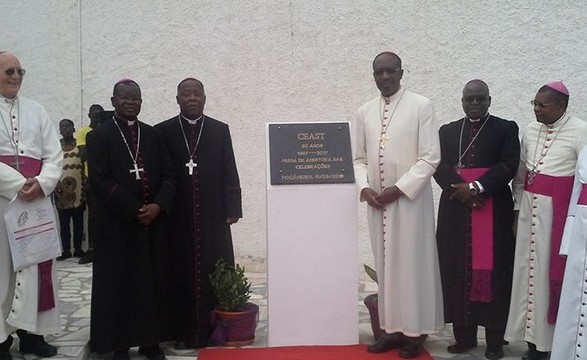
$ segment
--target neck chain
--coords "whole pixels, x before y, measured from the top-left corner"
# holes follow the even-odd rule
[[[384,150],[385,144],[390,138],[386,134],[389,124],[390,124],[394,114],[398,107],[400,102],[402,99],[406,89],[402,89],[402,93],[401,93],[397,102],[387,122],[384,121],[384,117],[385,107],[381,108],[381,100],[385,101],[387,107],[387,99],[382,97],[379,103],[379,107],[381,127],[381,132],[379,142],[380,140],[380,150]]]
[[[15,160],[14,163],[10,163],[9,165],[13,165],[16,170],[20,172],[20,165],[18,147],[18,142],[16,142],[14,130],[11,131],[9,130],[1,111],[0,112],[0,118],[4,126],[5,131],[10,140]],[[17,111],[18,115],[17,122],[17,128],[21,129],[20,128],[20,103],[17,98],[11,99],[6,98],[5,101],[10,104],[9,115],[9,122],[12,117],[12,112],[14,108],[14,104],[17,103]],[[15,128],[11,124],[11,129]]]
[[[462,153],[462,144],[464,127],[466,120],[467,122],[467,117],[463,120],[460,132],[459,143],[457,170],[458,173],[464,166],[462,163],[462,160],[472,145],[483,129],[485,125],[488,121],[490,115],[488,112],[485,116],[485,117],[484,121],[479,130],[471,140],[468,145]]]
[[[140,128],[140,124],[137,124],[137,142],[134,156],[129,145],[119,125],[113,115],[112,119],[118,129],[121,136],[125,144],[129,154],[133,162],[133,169],[129,169],[129,174],[135,174],[135,179],[140,181],[141,177],[139,173],[144,172],[144,168],[138,168],[137,161],[139,152],[141,132]]]
[[[546,156],[549,150],[561,131],[568,121],[568,119],[563,123],[562,123],[560,127],[554,136],[550,145],[550,146],[546,147],[544,151],[536,162],[536,156],[541,135],[542,131],[544,127],[549,128],[549,125],[541,124],[533,156],[534,164],[531,169],[527,176],[527,181],[528,185],[532,185],[537,174],[537,170],[536,170],[538,166]],[[544,143],[545,145],[547,140],[548,134],[548,130],[546,130]],[[565,113],[561,118],[567,114]]]
[[[188,144],[187,138],[181,119],[182,117],[188,120],[181,113],[178,115],[178,119],[179,125],[181,129],[184,141],[189,157],[189,161],[185,165],[188,169],[188,173],[190,176],[193,175],[193,168],[198,166],[194,161],[194,156],[198,147],[201,137],[204,125],[205,117],[203,114],[201,117],[201,124],[196,143],[193,149],[190,149],[189,142]]]

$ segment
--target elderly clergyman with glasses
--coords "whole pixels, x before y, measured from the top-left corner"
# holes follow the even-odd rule
[[[517,341],[522,340],[528,342],[528,350],[522,359],[547,359],[552,346],[554,328],[560,295],[565,264],[565,258],[559,255],[561,240],[573,184],[573,179],[577,157],[587,140],[587,123],[567,113],[569,91],[561,81],[555,81],[541,87],[531,103],[534,107],[534,113],[537,121],[529,124],[526,128],[522,139],[520,164],[513,182],[515,205],[518,215],[513,287],[505,339],[509,341]]]
[[[41,197],[49,196],[53,191],[62,173],[62,151],[55,125],[51,122],[45,109],[39,104],[31,100],[18,96],[25,72],[17,58],[9,52],[0,51],[0,128],[0,360],[10,360],[11,356],[9,350],[13,342],[12,333],[16,331],[20,339],[20,352],[33,354],[42,357],[54,356],[57,352],[55,347],[46,343],[43,336],[61,332],[58,304],[55,264],[54,259],[16,271],[14,271],[4,219],[7,204],[16,196],[25,201],[33,201]]]

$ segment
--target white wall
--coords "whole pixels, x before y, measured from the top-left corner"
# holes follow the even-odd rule
[[[534,120],[529,102],[539,87],[550,80],[564,79],[571,92],[571,112],[587,119],[587,3],[583,0],[474,1],[458,0],[430,1],[396,0],[341,1],[277,0],[246,1],[78,0],[0,0],[0,48],[15,53],[28,71],[21,93],[44,104],[55,121],[66,116],[85,124],[88,106],[96,102],[108,106],[113,82],[123,77],[132,77],[142,86],[144,101],[140,119],[153,125],[176,114],[175,87],[184,77],[197,77],[204,82],[207,94],[206,114],[230,124],[242,182],[245,216],[233,229],[237,255],[249,270],[262,270],[265,252],[265,198],[264,123],[275,121],[354,121],[354,113],[361,104],[378,94],[371,75],[371,60],[382,50],[395,50],[404,59],[404,86],[435,100],[439,125],[461,117],[460,94],[465,81],[479,77],[489,83],[493,99],[491,111],[496,115],[515,120],[522,126]],[[365,213],[360,209],[360,255],[363,262],[372,263],[365,225]]]

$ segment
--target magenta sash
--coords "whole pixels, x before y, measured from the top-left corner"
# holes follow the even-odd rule
[[[587,205],[587,184],[582,184],[582,189],[577,203],[580,205]]]
[[[525,190],[532,193],[548,196],[552,198],[553,214],[551,236],[550,263],[549,273],[550,293],[548,312],[548,323],[555,324],[559,305],[559,302],[566,261],[566,257],[559,255],[560,247],[574,181],[574,176],[556,177],[537,173],[531,184],[528,184],[528,178],[526,175]]]
[[[469,300],[474,301],[488,303],[492,301],[492,276],[494,260],[493,242],[494,238],[493,227],[493,202],[491,197],[487,197],[485,201],[484,206],[471,210],[472,273],[471,286],[469,290]],[[461,168],[460,173],[461,177],[468,183],[473,182],[487,172],[489,168]]]
[[[39,278],[39,293],[38,312],[46,311],[55,308],[55,303],[51,271],[53,264],[51,259],[38,264]],[[26,178],[31,178],[38,175],[40,173],[43,161],[25,156],[19,156],[17,160],[14,156],[0,156],[0,162],[8,165],[18,170]],[[17,161],[18,161],[19,169],[17,169]]]

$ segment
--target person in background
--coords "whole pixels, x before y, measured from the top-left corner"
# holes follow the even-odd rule
[[[80,156],[84,164],[84,168],[86,180],[88,176],[87,162],[86,138],[88,133],[100,125],[101,121],[101,114],[105,113],[102,106],[98,104],[94,104],[90,106],[88,115],[90,120],[90,124],[78,130],[75,136]],[[88,251],[82,256],[78,262],[80,264],[87,264],[93,262],[93,248],[95,235],[94,234],[97,226],[96,221],[96,217],[92,215],[92,208],[95,201],[94,196],[89,187],[89,181],[86,181],[86,197],[88,210],[87,215]]]
[[[82,161],[76,144],[76,140],[73,136],[75,129],[73,121],[69,119],[62,119],[59,124],[59,131],[62,136],[61,145],[63,152],[63,172],[60,180],[55,190],[56,196],[56,207],[58,211],[60,224],[60,230],[63,253],[56,259],[59,261],[72,257],[71,246],[71,238],[70,223],[73,223],[73,235],[74,257],[83,257],[82,243],[84,231],[84,213],[86,204],[85,193],[85,176],[84,165]]]

